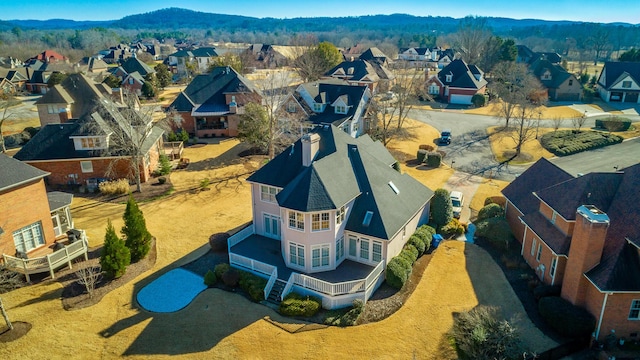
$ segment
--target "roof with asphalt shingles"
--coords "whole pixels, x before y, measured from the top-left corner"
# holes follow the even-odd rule
[[[318,126],[311,132],[320,135],[319,150],[311,165],[305,168],[302,163],[302,143],[300,139],[251,176],[248,181],[277,187],[282,189],[276,197],[279,205],[285,208],[307,212],[337,209],[355,198],[353,207],[350,211],[346,226],[347,230],[382,239],[389,239],[400,230],[402,226],[425,206],[433,195],[431,190],[406,174],[401,174],[391,167],[396,162],[381,143],[372,141],[367,135],[357,138],[353,138],[334,126]],[[369,226],[362,223],[368,210],[374,213]],[[389,184],[391,181],[400,193],[395,192]]]
[[[129,74],[137,72],[143,77],[151,73],[155,73],[155,70],[137,58],[135,57],[130,57],[123,61],[120,66]]]
[[[458,88],[479,90],[486,86],[488,82],[481,76],[479,81],[473,74],[483,75],[483,72],[474,65],[467,65],[462,59],[456,59],[443,68],[437,75],[440,81],[447,86]],[[446,75],[452,75],[452,80],[449,82],[446,81]]]
[[[529,65],[529,69],[543,85],[547,88],[557,88],[569,78],[573,76],[573,75],[566,71],[561,65],[553,63],[545,59],[541,58],[533,62]],[[550,71],[551,79],[546,80],[542,78],[546,71]]]
[[[0,192],[3,192],[12,188],[31,182],[36,181],[49,175],[51,173],[43,171],[4,154],[0,153],[0,173]]]
[[[73,195],[69,193],[57,191],[47,192],[47,195],[50,211],[54,211],[62,208],[71,205],[73,197]]]
[[[598,80],[598,83],[606,89],[608,89],[616,84],[621,80],[628,75],[638,84],[640,84],[640,62],[605,62],[605,64]],[[606,82],[602,83],[601,81],[604,76]]]

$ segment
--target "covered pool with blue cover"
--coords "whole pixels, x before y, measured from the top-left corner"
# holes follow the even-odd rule
[[[137,301],[143,308],[151,312],[166,313],[178,311],[189,305],[198,294],[207,288],[202,277],[196,274],[182,268],[177,268],[166,273],[150,283],[140,290],[137,295]]]

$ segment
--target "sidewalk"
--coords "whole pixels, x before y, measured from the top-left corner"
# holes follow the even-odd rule
[[[473,242],[473,235],[475,231],[475,227],[471,222],[472,214],[469,206],[479,186],[484,179],[478,176],[468,174],[463,172],[455,171],[442,187],[450,191],[459,191],[463,193],[464,201],[459,221],[469,224],[469,231],[465,234],[463,234],[457,238],[457,240],[464,241]]]

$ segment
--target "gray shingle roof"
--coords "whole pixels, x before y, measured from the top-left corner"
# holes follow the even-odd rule
[[[487,81],[482,77],[481,80],[477,80],[474,76],[474,74],[483,74],[483,72],[474,65],[468,66],[462,59],[456,59],[443,68],[437,75],[439,79],[442,83],[451,87],[479,90],[487,85]],[[452,82],[446,82],[446,75],[450,74],[452,75]],[[473,69],[473,73],[471,69]]]
[[[533,62],[529,65],[529,69],[543,85],[547,88],[557,88],[567,79],[572,76],[572,75],[559,65],[551,62],[545,59],[541,58]],[[541,76],[548,70],[551,75],[551,79],[547,80],[542,79]]]
[[[368,76],[370,82],[376,82],[380,79],[374,67],[367,61],[358,59],[353,61],[345,61],[337,65],[325,73],[325,76],[330,76],[334,77],[338,75],[334,75],[337,71],[341,70],[345,75],[339,75],[341,78],[345,78],[351,81],[359,81]]]
[[[355,139],[334,126],[318,126],[312,132],[320,135],[319,151],[310,167],[302,166],[302,144],[300,140],[277,156],[250,177],[248,181],[283,188],[276,198],[280,206],[291,209],[306,212],[335,209],[356,198],[354,205],[350,212],[346,226],[347,230],[383,239],[390,239],[412,217],[427,204],[433,194],[431,190],[406,174],[401,174],[390,166],[396,162],[381,143],[372,141],[367,135]],[[367,211],[373,211],[373,217],[369,226],[364,226],[362,222]],[[392,182],[400,191],[397,195],[388,182]]]
[[[31,182],[36,181],[49,175],[50,173],[46,172],[24,163],[14,158],[12,158],[2,153],[0,153],[0,178],[0,192],[3,192],[12,188]]]
[[[143,77],[150,73],[155,73],[155,70],[148,65],[138,59],[139,58],[131,57],[121,63],[121,67],[129,74],[134,73],[132,72],[137,72]]]
[[[36,104],[49,104],[62,103],[73,104],[72,109],[72,114],[74,118],[81,118],[92,112],[99,101],[104,98],[104,94],[99,88],[97,84],[83,74],[70,74],[68,77],[37,101]]]
[[[306,104],[308,109],[312,109],[308,120],[315,124],[332,124],[339,126],[345,121],[353,118],[360,102],[363,98],[368,88],[365,86],[353,86],[342,80],[338,79],[327,79],[301,85],[310,96],[314,98],[316,102],[323,102],[327,104],[322,113],[312,112],[313,104]],[[348,105],[347,114],[340,114],[335,112],[335,107],[330,105],[340,98]],[[303,97],[296,91],[295,97],[299,103],[304,103]],[[320,94],[324,96],[320,100]]]
[[[57,191],[47,192],[47,195],[50,211],[54,211],[62,208],[71,205],[73,197],[73,194]]]
[[[637,84],[640,84],[640,62],[606,62],[599,78],[598,83],[606,89],[608,89],[612,86],[616,84],[625,73],[632,77]],[[606,81],[601,82],[604,75]]]

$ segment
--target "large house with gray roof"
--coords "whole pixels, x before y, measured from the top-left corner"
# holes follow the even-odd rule
[[[48,173],[10,157],[0,152],[0,203],[7,206],[0,206],[0,254],[21,257],[28,257],[42,248],[52,245],[54,241],[65,236],[66,231],[73,228],[73,221],[69,210],[73,196],[63,192],[46,192],[44,180]]]
[[[371,93],[382,92],[388,91],[393,85],[395,81],[395,77],[392,72],[388,69],[372,55],[368,61],[361,58],[349,61],[344,61],[326,72],[322,78],[331,78],[342,79],[352,85],[365,86],[369,87]]]
[[[354,137],[357,137],[367,132],[365,117],[367,107],[371,98],[371,93],[368,87],[351,85],[347,81],[336,79],[327,79],[303,84],[297,87],[294,93],[289,95],[283,102],[279,112],[291,117],[298,115],[311,126],[332,124]]]
[[[249,81],[229,66],[223,66],[212,69],[209,73],[196,76],[168,107],[178,112],[182,118],[181,128],[193,136],[200,137],[232,137],[238,135],[238,124],[240,120],[240,116],[244,111],[244,105],[250,102],[261,104],[262,100],[262,93]]]
[[[541,158],[502,191],[506,199],[506,216],[514,235],[521,245],[521,255],[544,284],[561,285],[561,297],[589,311],[596,320],[595,338],[601,341],[613,331],[619,337],[634,341],[639,339],[640,327],[640,229],[637,225],[640,220],[640,164],[611,173],[589,173],[575,178],[547,160]]]
[[[367,300],[384,280],[384,272],[388,260],[397,255],[418,226],[427,223],[429,216],[429,204],[434,192],[411,177],[395,169],[396,161],[381,143],[373,140],[367,135],[354,138],[332,125],[317,126],[248,178],[252,191],[252,224],[229,239],[229,258],[232,266],[249,270],[269,279],[264,297],[277,301],[291,291],[320,297],[326,309],[350,306],[355,299]]]
[[[461,59],[456,59],[436,74],[429,77],[426,82],[425,86],[428,93],[445,101],[452,104],[457,104],[470,105],[473,96],[477,94],[483,95],[486,90],[487,82],[484,78],[484,72],[474,65],[469,65]]]
[[[640,103],[640,62],[606,62],[597,82],[597,90],[601,98],[606,102]]]
[[[170,54],[165,62],[169,69],[171,71],[179,77],[186,77],[190,72],[189,67],[193,64],[198,73],[203,73],[207,71],[213,61],[213,58],[219,56],[213,47],[200,47],[198,48],[180,50],[174,53]]]
[[[549,100],[554,101],[580,101],[582,98],[582,85],[575,75],[565,70],[561,65],[552,62],[543,57],[529,64],[529,71],[537,78],[547,91]]]

